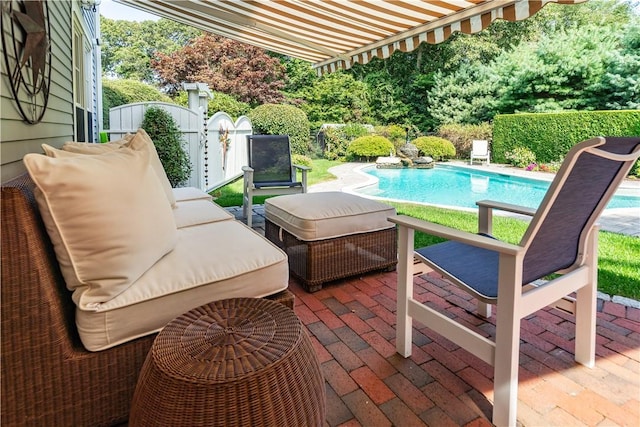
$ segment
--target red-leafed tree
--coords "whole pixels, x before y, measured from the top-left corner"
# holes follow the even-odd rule
[[[263,49],[218,36],[206,34],[192,40],[187,46],[168,55],[159,52],[151,63],[160,78],[160,83],[168,93],[172,94],[180,90],[183,82],[200,82],[207,83],[210,89],[232,95],[239,100],[254,105],[281,102],[285,97],[280,91],[284,85],[285,69],[276,58],[269,57]]]

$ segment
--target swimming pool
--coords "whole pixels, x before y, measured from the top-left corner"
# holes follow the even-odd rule
[[[529,178],[450,165],[438,165],[432,169],[378,169],[372,166],[361,170],[379,180],[377,185],[372,185],[354,190],[359,194],[373,196],[396,201],[407,201],[447,207],[466,208],[477,208],[475,201],[489,199],[533,208],[537,208],[542,200],[548,188],[550,181]],[[606,208],[640,208],[640,190],[627,195],[615,195]]]

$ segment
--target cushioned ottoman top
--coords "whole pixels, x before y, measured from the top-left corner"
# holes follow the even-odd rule
[[[395,215],[395,208],[373,200],[342,192],[320,192],[279,196],[265,200],[265,215],[267,219],[303,241],[312,241],[386,229],[394,227],[386,218]]]

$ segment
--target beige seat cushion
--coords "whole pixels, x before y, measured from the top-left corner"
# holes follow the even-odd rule
[[[395,227],[387,219],[395,214],[395,208],[373,200],[342,192],[320,192],[280,196],[275,197],[265,200],[265,216],[268,220],[284,229],[302,241],[311,241],[337,237],[366,232],[370,232]]]
[[[109,153],[55,158],[37,154],[27,154],[24,158],[25,165],[36,186],[35,195],[48,233],[53,243],[56,255],[68,288],[73,291],[74,302],[81,307],[106,302],[123,292],[162,257],[173,249],[177,240],[177,231],[171,210],[158,179],[149,166],[149,152],[122,148]]]
[[[231,220],[236,218],[223,208],[209,200],[200,199],[198,200],[178,201],[173,211],[174,218],[177,228],[183,228],[206,223]]]
[[[177,202],[184,201],[205,199],[203,200],[213,200],[212,196],[205,192],[197,188],[193,187],[178,187],[172,189],[175,198]]]
[[[167,198],[171,206],[175,207],[176,200],[173,193],[172,188],[153,142],[144,129],[140,128],[135,134],[123,137],[124,143],[120,142],[123,140],[103,144],[68,142],[62,145],[62,150],[79,154],[99,154],[116,150],[126,147],[136,150],[148,151],[150,155],[150,164],[157,176],[164,189]],[[43,145],[46,155],[52,155],[50,150]]]
[[[79,307],[75,314],[80,336],[85,347],[93,351],[102,350],[157,331],[175,317],[193,308],[214,300],[237,297],[261,297],[279,292],[288,288],[288,266],[286,254],[270,242],[236,220],[212,223],[180,229],[178,242],[174,250],[161,259],[129,288],[116,297],[105,303],[86,308]]]

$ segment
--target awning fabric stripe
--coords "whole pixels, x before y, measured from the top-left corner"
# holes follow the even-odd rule
[[[424,42],[433,44],[442,42],[456,32],[471,34],[481,31],[497,19],[516,21],[532,16],[548,3],[579,3],[586,0],[213,0],[115,0],[121,3],[216,34],[311,62],[320,74],[350,68],[354,63],[366,64],[374,58],[387,58],[397,50],[410,52]]]

